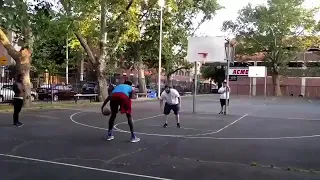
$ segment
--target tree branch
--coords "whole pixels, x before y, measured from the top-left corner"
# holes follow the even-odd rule
[[[146,18],[147,14],[151,11],[149,10],[153,8],[156,3],[157,5],[157,1],[153,1],[153,5],[152,3],[147,9],[144,10],[146,10],[141,16],[139,19],[140,19],[140,22],[145,16]]]
[[[78,32],[74,31],[74,33],[82,46],[87,54],[89,58],[92,62],[94,64],[96,64],[96,60],[94,55],[91,50],[87,42],[83,36]]]
[[[20,51],[19,53],[12,45],[6,35],[2,29],[0,29],[0,41],[3,46],[4,46],[8,53],[16,62],[17,63],[19,62],[22,55]]]
[[[129,10],[132,5],[134,1],[135,0],[130,0],[124,11],[121,12],[119,16],[114,19],[114,22],[116,22]]]
[[[252,36],[252,39],[262,46],[263,48],[264,46],[265,50],[269,49],[265,46],[255,38]],[[270,59],[273,60],[273,57],[269,55],[271,54],[264,52],[262,53],[266,56],[269,56]]]
[[[167,72],[167,76],[170,76],[180,70],[186,69],[190,69],[191,68],[190,65],[186,65],[188,66],[183,66],[178,68],[174,70],[169,72],[168,74]]]
[[[106,27],[106,4],[105,0],[101,0],[100,2],[101,6],[100,23],[100,41],[99,45],[100,51],[100,57],[103,56],[105,56],[106,52],[105,53],[106,49],[107,36]]]
[[[124,30],[119,30],[118,33],[116,41],[117,43],[113,49],[111,53],[112,53],[112,54],[116,52],[121,43],[120,38],[121,40],[122,34],[126,31]],[[119,20],[130,8],[132,5],[134,1],[135,0],[130,0],[128,5],[126,7],[125,11],[124,11],[110,24],[113,24]]]
[[[190,36],[194,36],[194,35],[196,32],[205,21],[206,21],[206,17],[203,17],[200,22],[191,34]],[[176,53],[179,54],[183,51],[183,48],[182,48]]]

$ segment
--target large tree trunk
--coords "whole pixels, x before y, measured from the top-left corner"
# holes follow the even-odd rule
[[[139,86],[139,92],[141,92],[146,93],[147,91],[146,86],[145,75],[144,70],[144,66],[143,62],[140,61],[139,64],[138,72]]]
[[[138,63],[138,71],[139,87],[139,92],[141,92],[146,93],[147,91],[146,87],[145,74],[144,67],[145,69],[143,61],[141,54],[141,46],[139,42],[137,45],[136,63],[137,61]]]
[[[134,74],[133,79],[133,84],[136,85],[138,84],[139,75],[138,74],[138,70],[135,70],[136,73]]]
[[[280,77],[278,73],[274,73],[272,76],[273,84],[273,89],[275,96],[282,96],[282,94],[280,86]]]
[[[107,98],[108,94],[107,88],[106,69],[107,52],[106,43],[107,39],[106,24],[106,2],[105,0],[101,0],[100,2],[101,7],[100,22],[100,46],[99,44],[100,50],[100,56],[98,60],[96,68],[96,72],[98,84],[98,89],[99,99],[98,97],[99,102],[102,102]]]
[[[16,64],[16,72],[19,73],[23,74],[23,83],[25,87],[25,95],[24,100],[25,98],[24,105],[25,107],[29,107],[31,103],[31,89],[30,76],[31,58],[31,54],[28,48],[22,48],[20,52],[16,50],[14,48],[4,32],[0,28],[0,41],[1,43],[5,48],[10,56],[15,60]]]
[[[166,82],[167,80],[166,85],[168,85],[172,87],[173,83],[172,82],[172,77],[171,79],[172,75],[173,74],[170,74],[166,76]]]
[[[20,63],[17,63],[17,72],[23,74],[23,82],[25,89],[24,103],[24,107],[30,107],[31,103],[31,86],[30,77],[31,59],[31,54],[29,50],[30,49],[24,49],[20,51],[22,55],[21,58]]]
[[[98,100],[99,102],[103,102],[106,98],[108,95],[107,85],[108,85],[105,73],[105,65],[100,64],[96,69],[96,76],[98,84]]]

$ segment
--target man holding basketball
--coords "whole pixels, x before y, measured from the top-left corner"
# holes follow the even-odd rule
[[[109,128],[107,140],[113,140],[114,138],[112,131],[117,114],[119,110],[119,105],[121,114],[126,114],[131,133],[131,142],[135,143],[140,141],[140,139],[135,136],[133,128],[133,122],[131,114],[132,109],[132,105],[131,98],[132,98],[134,94],[134,90],[132,87],[132,83],[129,81],[127,81],[115,87],[110,96],[110,103],[111,115],[109,121]],[[104,104],[101,109],[103,111],[105,104]]]

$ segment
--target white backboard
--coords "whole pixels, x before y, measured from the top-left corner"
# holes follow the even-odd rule
[[[259,77],[265,77],[266,75],[266,67],[264,66],[249,66],[249,70],[248,77],[258,78]]]
[[[187,60],[190,62],[200,61],[209,62],[226,62],[226,53],[225,46],[226,40],[225,42],[225,37],[189,37],[188,42]],[[206,57],[204,57],[202,53],[207,53]]]

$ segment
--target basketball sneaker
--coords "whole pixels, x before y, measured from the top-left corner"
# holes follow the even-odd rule
[[[113,137],[112,132],[109,132],[107,138],[108,141],[110,141],[114,139],[114,135]]]
[[[140,138],[138,138],[133,134],[132,134],[130,142],[133,143],[139,142],[140,140]]]

